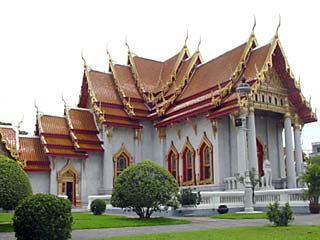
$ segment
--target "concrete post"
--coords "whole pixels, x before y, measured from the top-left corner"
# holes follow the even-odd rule
[[[287,177],[287,187],[290,188],[296,188],[296,176],[294,164],[293,144],[291,127],[291,123],[290,114],[288,113],[286,113],[284,117],[285,138],[286,156]]]

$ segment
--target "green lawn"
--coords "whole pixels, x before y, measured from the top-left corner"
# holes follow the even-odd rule
[[[244,239],[249,240],[257,240],[255,239],[264,240],[318,240],[320,237],[320,226],[298,226],[294,225],[287,227],[276,227],[272,226],[252,227],[231,228],[225,229],[217,229],[200,231],[177,233],[173,233],[153,234],[133,236],[123,237],[118,237],[99,239],[100,240],[105,240],[103,239],[112,240],[192,240],[196,239],[207,240],[240,240]]]
[[[211,218],[222,219],[267,219],[267,214],[265,213],[226,213],[228,214],[223,214],[215,215],[211,216]]]
[[[121,216],[105,215],[95,215],[88,213],[72,213],[73,217],[73,225],[72,229],[86,229],[109,228],[116,228],[127,227],[144,226],[167,225],[182,224],[186,224],[192,222],[188,220],[173,219],[171,218],[152,218],[148,220],[141,220],[137,218],[129,218]],[[0,213],[0,232],[12,232],[13,228],[11,224],[1,224],[1,222],[12,222],[12,218],[13,214],[11,213]]]

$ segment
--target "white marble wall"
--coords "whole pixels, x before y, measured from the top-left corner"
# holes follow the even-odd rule
[[[32,189],[33,194],[40,193],[46,193],[44,194],[50,193],[50,172],[27,172],[27,174],[29,177]]]

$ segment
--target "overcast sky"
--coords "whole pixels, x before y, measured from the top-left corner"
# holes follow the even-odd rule
[[[278,33],[290,65],[297,79],[301,76],[302,91],[307,99],[312,95],[312,106],[320,109],[320,78],[319,74],[320,40],[319,28],[320,18],[318,1],[208,1],[194,0],[173,1],[175,0],[147,1],[33,1],[27,1],[0,1],[0,67],[1,71],[0,82],[1,91],[0,112],[0,121],[10,122],[16,125],[24,115],[23,129],[33,134],[36,116],[34,105],[35,98],[41,112],[56,115],[63,115],[62,92],[69,106],[76,106],[80,92],[83,70],[83,63],[81,59],[81,49],[84,49],[84,56],[89,66],[96,70],[107,71],[108,59],[106,52],[107,45],[112,57],[116,62],[124,64],[126,60],[127,49],[125,43],[126,35],[131,49],[137,55],[158,60],[165,60],[178,52],[183,45],[187,29],[189,33],[188,46],[192,54],[196,48],[201,35],[202,42],[200,49],[205,62],[245,42],[249,37],[253,23],[253,14],[257,20],[255,32],[260,47],[269,42],[274,35],[278,22],[278,15],[281,14],[282,23]],[[317,122],[303,127],[303,150],[311,150],[311,142],[320,141],[320,124]]]

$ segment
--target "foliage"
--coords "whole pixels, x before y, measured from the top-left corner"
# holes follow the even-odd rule
[[[24,198],[32,194],[31,186],[29,178],[20,165],[14,160],[0,154],[0,208],[3,208],[5,210],[13,210],[17,206],[19,201]]]
[[[101,215],[106,209],[106,202],[104,200],[100,199],[96,199],[91,203],[90,208],[92,213],[93,212],[94,215]]]
[[[0,125],[7,126],[12,126],[12,124],[10,123],[0,121]]]
[[[28,135],[28,132],[23,130],[19,130],[19,135]]]
[[[293,212],[288,202],[286,202],[284,208],[281,209],[283,210],[279,210],[279,202],[277,201],[273,203],[275,204],[269,203],[268,207],[267,216],[270,222],[273,222],[275,226],[288,226],[289,222],[291,222],[294,220],[293,213]]]
[[[21,201],[15,211],[13,219],[13,226],[15,231],[15,235],[18,240],[44,240],[42,239],[51,240],[65,240],[71,237],[71,227],[72,223],[71,206],[70,201],[58,197],[54,195],[46,194],[36,194]]]
[[[137,235],[120,237],[104,238],[99,240],[195,240],[193,239],[210,240],[216,239],[223,240],[238,240],[242,239],[249,240],[268,240],[272,239],[281,240],[302,240],[306,239],[311,240],[319,240],[320,230],[319,226],[293,226],[278,228],[271,226],[259,226],[257,227],[243,227],[231,228],[215,229],[187,232],[164,233],[154,234]]]
[[[320,188],[320,163],[319,158],[311,158],[308,166],[305,173],[302,174],[302,181],[306,184],[308,188],[305,192],[305,198],[309,198],[310,204],[319,204]]]
[[[184,188],[186,189],[182,189],[180,194],[178,194],[178,200],[182,206],[191,205],[195,206],[200,204],[201,202],[201,195],[199,190],[197,193],[194,193],[191,188]]]
[[[261,177],[257,172],[255,168],[252,168],[249,172],[249,177],[251,185],[252,193],[252,200],[254,204],[255,202],[255,187],[261,183]],[[245,182],[245,177],[243,176],[236,176],[239,182],[243,184],[243,185],[247,184]]]
[[[151,226],[166,225],[187,224],[192,222],[190,220],[169,218],[163,218],[163,217],[147,219],[134,218],[122,216],[108,215],[94,215],[90,213],[85,213],[73,212],[72,215],[73,221],[72,230],[79,229],[88,229],[111,228],[136,227],[141,226]],[[13,232],[12,219],[14,213],[2,213],[0,216],[0,232]],[[4,222],[8,222],[8,224],[4,224]]]
[[[160,205],[164,206],[178,193],[178,186],[176,181],[170,173],[165,169],[149,160],[144,160],[146,161],[131,165],[118,176],[115,182],[111,199],[111,204],[116,207],[125,208],[130,208],[141,218],[149,218],[154,211],[160,211]]]

